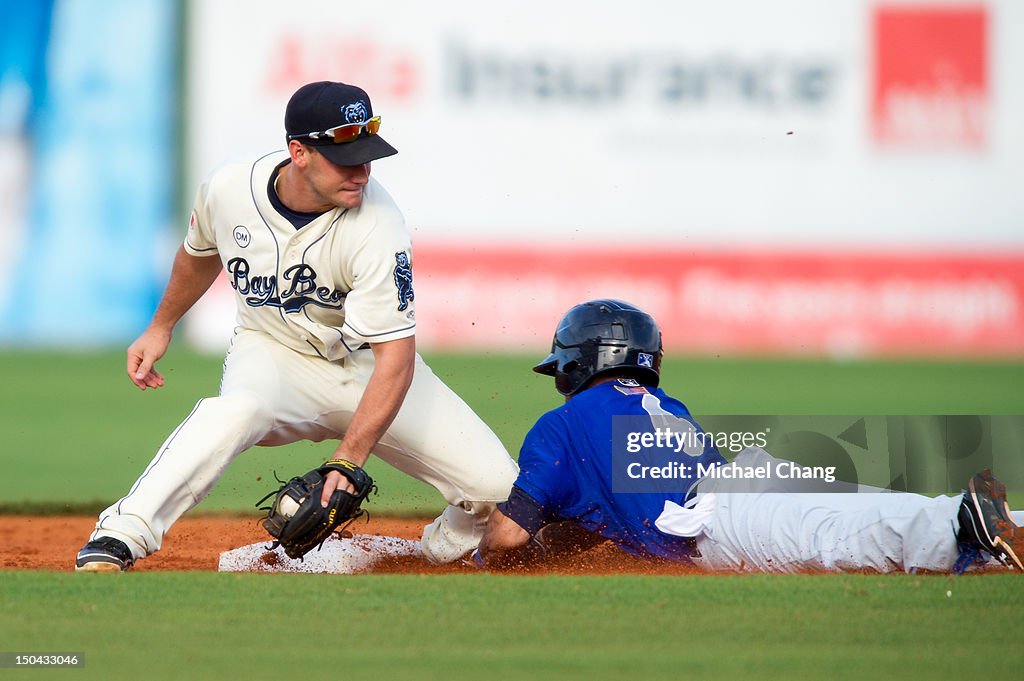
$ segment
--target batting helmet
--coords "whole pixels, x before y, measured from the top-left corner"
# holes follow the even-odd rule
[[[557,390],[568,397],[582,390],[596,376],[613,372],[634,378],[643,384],[656,387],[659,382],[660,365],[663,354],[660,329],[653,317],[631,304],[619,300],[601,299],[576,305],[565,314],[557,326],[550,355],[532,369],[538,373],[554,376]]]

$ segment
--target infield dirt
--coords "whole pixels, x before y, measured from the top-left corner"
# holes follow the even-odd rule
[[[87,539],[95,524],[95,517],[63,516],[1,516],[0,521],[0,569],[60,571],[73,571],[75,555]],[[257,518],[219,517],[186,517],[176,523],[166,537],[161,551],[136,564],[135,571],[217,571],[220,552],[263,541],[271,542]],[[543,567],[544,574],[694,574],[693,568],[678,564],[649,562],[636,559],[606,543],[574,558]],[[357,534],[372,534],[418,540],[423,527],[431,519],[373,517],[369,522],[356,521],[349,529]],[[374,573],[438,574],[476,571],[461,564],[435,566],[414,558],[395,558],[378,565]],[[540,571],[521,570],[525,575]]]

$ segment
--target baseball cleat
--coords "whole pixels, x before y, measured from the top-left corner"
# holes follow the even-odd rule
[[[125,543],[112,537],[100,537],[87,543],[79,552],[76,559],[76,571],[107,572],[116,572],[127,571],[134,563],[133,556]]]
[[[1005,565],[1024,571],[1024,528],[1018,527],[1012,520],[1007,502],[1005,485],[995,479],[989,469],[985,469],[970,480],[958,514],[960,529],[957,538],[962,547],[976,547],[990,554]]]

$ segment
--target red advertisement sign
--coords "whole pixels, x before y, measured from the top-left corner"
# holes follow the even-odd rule
[[[877,7],[873,18],[874,75],[871,117],[873,137],[879,145],[942,146],[976,148],[985,146],[989,98],[988,53],[988,19],[986,7],[979,5],[953,6],[903,6]]]
[[[553,251],[417,243],[415,261],[418,336],[424,346],[534,351],[547,347],[559,317],[575,303],[601,297],[621,298],[648,310],[662,323],[666,346],[675,352],[851,356],[1024,356],[1024,254],[926,256],[881,254],[730,252],[685,250],[568,249]]]

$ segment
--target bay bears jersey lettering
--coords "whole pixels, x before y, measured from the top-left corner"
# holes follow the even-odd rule
[[[243,258],[236,257],[229,260],[226,265],[230,285],[244,297],[246,304],[255,307],[266,305],[282,308],[287,312],[295,312],[310,304],[333,309],[342,309],[345,296],[341,291],[317,286],[317,274],[311,266],[303,264],[293,266],[284,271],[283,277],[288,287],[278,295],[278,283],[275,275],[251,275],[248,262]]]

